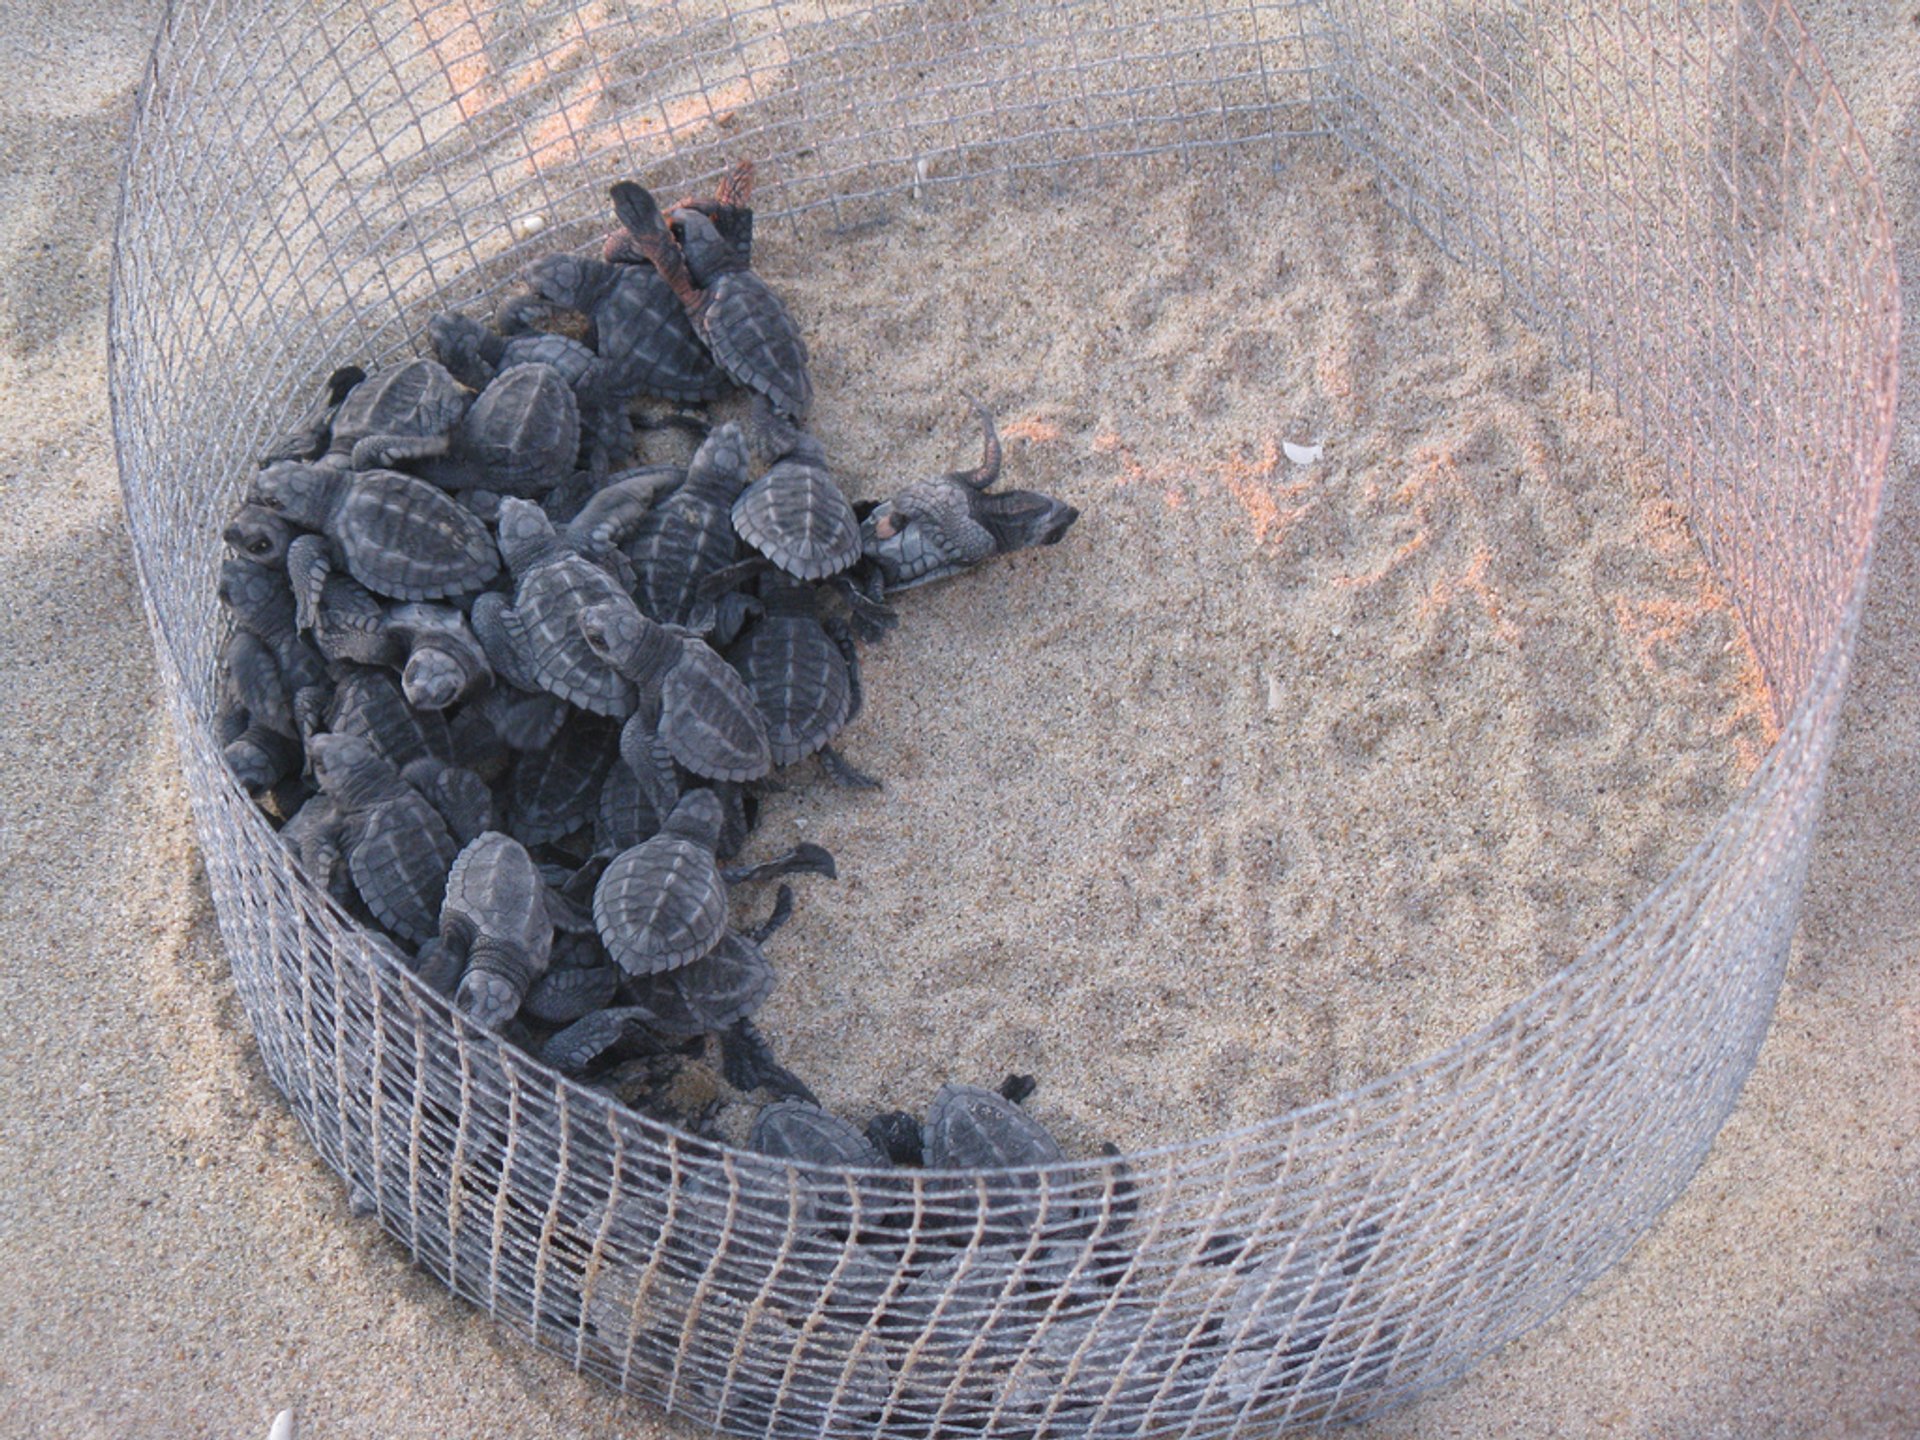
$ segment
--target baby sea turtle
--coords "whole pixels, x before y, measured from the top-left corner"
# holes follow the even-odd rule
[[[636,737],[622,736],[622,755],[636,766],[646,758],[639,739],[653,728],[673,759],[696,775],[717,780],[745,781],[766,775],[773,765],[765,724],[744,681],[702,638],[680,627],[655,625],[630,604],[596,605],[581,610],[577,626],[587,646],[619,675],[633,684],[636,700]]]
[[[551,366],[570,387],[576,385],[596,360],[593,350],[581,342],[559,333],[531,330],[503,336],[479,320],[456,312],[435,315],[429,324],[430,342],[439,361],[465,386],[482,393],[498,374],[516,365],[534,363]]]
[[[494,669],[522,688],[545,690],[582,709],[620,719],[633,712],[637,698],[632,683],[589,645],[580,628],[580,613],[591,607],[623,607],[638,615],[630,596],[604,567],[584,555],[578,520],[560,533],[535,503],[510,497],[501,503],[498,541],[515,583],[512,599],[493,591],[479,597],[472,606],[471,623]]]
[[[574,390],[559,370],[542,363],[520,363],[500,371],[475,398],[453,432],[446,453],[421,466],[422,477],[453,490],[471,489],[536,498],[572,473],[580,450],[581,417]]]
[[[1024,548],[1057,543],[1078,517],[1076,508],[1035,492],[1018,490],[986,493],[1000,473],[1001,449],[990,412],[976,402],[983,429],[983,459],[979,467],[916,483],[868,513],[861,527],[862,554],[877,567],[887,589],[905,589],[953,576],[991,556]]]
[[[930,1169],[999,1172],[1057,1163],[1065,1157],[1055,1138],[1002,1090],[950,1083],[936,1091],[924,1131],[923,1164]],[[1039,1176],[1030,1173],[991,1174],[982,1181],[987,1211],[996,1223],[985,1226],[989,1243],[1022,1244],[1041,1223],[1043,1188]],[[1053,1194],[1045,1205],[1049,1231],[1058,1231],[1065,1205]],[[974,1216],[958,1216],[959,1229],[973,1230]]]
[[[722,822],[721,806],[710,790],[695,790],[682,797],[657,835],[613,858],[594,891],[593,910],[596,927],[612,959],[630,974],[645,976],[692,962],[712,950],[726,929],[727,891],[714,854]]]
[[[403,650],[402,687],[407,699],[416,710],[440,711],[493,685],[493,675],[484,651],[462,611],[452,606],[413,602],[392,607],[388,613],[387,630]]]
[[[323,457],[330,448],[334,415],[348,394],[366,379],[366,373],[360,367],[350,365],[336,369],[329,377],[322,398],[297,425],[270,445],[259,459],[262,466],[281,460],[313,461]]]
[[[284,570],[288,548],[300,532],[285,516],[266,507],[248,502],[237,507],[223,533],[223,539],[233,556],[262,567]]]
[[[507,785],[506,805],[511,832],[530,845],[554,842],[592,824],[606,774],[614,760],[615,738],[613,726],[605,718],[589,713],[576,713],[568,719],[552,742],[543,748],[522,751],[516,758]]]
[[[890,1169],[890,1162],[854,1125],[819,1106],[798,1100],[780,1100],[762,1107],[754,1119],[747,1144],[749,1149],[773,1157],[838,1168],[863,1169]]]
[[[411,708],[397,679],[384,669],[360,665],[336,665],[334,691],[325,714],[326,729],[332,733],[360,735],[397,768],[425,758],[445,759],[451,755],[451,739],[445,718],[436,712]]]
[[[754,215],[750,204],[755,172],[754,162],[742,159],[733,163],[719,182],[712,197],[688,196],[669,206],[669,213],[685,210],[698,211],[710,221],[743,262],[751,263]],[[609,263],[650,264],[635,244],[633,234],[624,226],[604,237],[603,256]]]
[[[861,702],[857,654],[850,634],[838,621],[824,622],[818,617],[812,589],[772,570],[761,577],[759,593],[760,616],[727,651],[727,658],[745,680],[765,721],[774,763],[788,766],[817,751],[835,775],[869,787],[878,784],[841,762],[828,743],[859,713]]]
[[[748,483],[746,442],[737,424],[730,422],[713,430],[693,456],[682,482],[650,511],[625,548],[640,582],[634,598],[649,618],[664,624],[686,624],[692,613],[701,581],[733,564],[739,550],[729,512]]]
[[[379,469],[357,472],[295,462],[279,462],[262,470],[253,482],[253,499],[326,536],[325,547],[313,537],[302,537],[289,548],[288,566],[313,604],[333,562],[339,562],[368,590],[393,599],[420,601],[467,594],[480,589],[499,572],[500,558],[483,522],[436,487],[398,472]]]
[[[755,1013],[772,993],[778,980],[756,937],[727,929],[713,949],[701,958],[674,969],[630,978],[623,987],[626,1000],[646,1012],[649,1026],[662,1035],[687,1036],[726,1030]]]
[[[436,933],[447,874],[459,852],[441,816],[364,737],[323,733],[308,741],[308,754],[318,783],[333,804],[340,842],[354,886],[376,920],[399,938],[417,943]]]
[[[417,358],[376,372],[351,388],[332,415],[327,463],[359,470],[382,470],[420,458],[445,453],[470,397],[443,365],[431,359]]]
[[[527,331],[533,313],[560,308],[583,313],[589,321],[589,342],[597,361],[575,384],[584,402],[622,400],[644,395],[681,403],[699,403],[716,397],[726,390],[726,377],[702,343],[668,283],[651,266],[617,265],[570,255],[550,255],[534,261],[520,272],[525,293],[509,298],[498,315],[499,329],[510,336]]]
[[[275,785],[299,764],[300,748],[292,716],[291,704],[277,660],[264,641],[246,629],[236,629],[229,637],[222,654],[223,697],[215,725],[225,761],[236,777],[250,792],[261,792]]]
[[[813,436],[793,430],[787,438],[785,451],[735,502],[731,517],[738,535],[779,568],[802,580],[822,580],[844,571],[861,557],[861,524],[846,497],[827,469],[824,450]]]
[[[447,876],[439,936],[450,954],[466,963],[454,1000],[478,1026],[500,1029],[516,1014],[530,986],[546,972],[553,943],[553,928],[544,908],[545,886],[525,847],[509,835],[489,830],[460,851]]]
[[[631,181],[616,184],[611,192],[617,216],[631,235],[633,248],[650,260],[677,296],[721,369],[739,385],[764,396],[775,414],[795,422],[804,418],[813,400],[807,350],[796,325],[780,300],[705,215],[694,209],[677,210],[670,218],[662,215],[652,194]]]

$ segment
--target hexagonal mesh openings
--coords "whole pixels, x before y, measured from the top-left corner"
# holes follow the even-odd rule
[[[586,3],[342,0],[178,6],[157,48],[130,154],[113,292],[112,389],[127,505],[220,923],[265,1063],[328,1163],[373,1197],[384,1226],[452,1287],[581,1368],[728,1431],[801,1435],[1213,1435],[1355,1419],[1406,1401],[1543,1318],[1618,1258],[1684,1186],[1731,1106],[1765,1031],[1788,948],[1853,641],[1892,416],[1897,296],[1886,223],[1867,160],[1817,55],[1785,3],[1552,5],[1480,0],[1397,21],[1361,0],[1202,0],[1173,14],[1134,3]],[[761,160],[761,214],[803,231],[879,217],[911,186],[987,197],[1033,176],[1070,188],[1113,168],[1208,152],[1265,159],[1307,133],[1337,136],[1458,262],[1497,272],[1514,307],[1660,441],[1673,496],[1735,598],[1769,679],[1781,737],[1741,797],[1679,868],[1574,965],[1461,1044],[1362,1089],[1239,1132],[995,1183],[970,1175],[799,1173],[664,1130],[469,1027],[365,941],[300,875],[211,745],[219,524],[261,439],[337,357],[400,354],[431,308],[485,295],[534,247],[502,224],[511,215],[555,216],[538,249],[590,239],[609,178],[638,170],[668,188],[712,178],[734,154]]]

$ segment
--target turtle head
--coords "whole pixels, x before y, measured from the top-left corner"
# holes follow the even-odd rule
[[[743,268],[736,251],[727,242],[712,221],[698,210],[678,209],[672,215],[672,231],[679,243],[694,283],[703,289],[722,273]]]
[[[299,525],[314,529],[320,529],[345,488],[347,478],[345,472],[334,467],[295,461],[280,461],[267,466],[253,478],[248,500]]]
[[[500,501],[497,532],[499,550],[509,569],[517,574],[541,558],[543,554],[557,543],[557,533],[543,509],[537,503],[517,497],[507,497]]]
[[[477,641],[471,650],[449,642],[456,638],[451,634],[436,634],[415,646],[402,673],[402,687],[408,703],[419,711],[439,711],[449,707],[477,686],[481,676],[490,672],[481,654],[476,665]]]
[[[681,797],[661,828],[661,833],[679,836],[710,850],[717,848],[725,826],[725,812],[721,801],[711,788],[691,790]]]
[[[590,605],[581,610],[578,621],[581,634],[594,654],[611,668],[630,679],[656,668],[654,651],[666,653],[660,643],[666,633],[650,620],[631,602]],[[679,654],[677,644],[670,652],[676,659]]]
[[[492,379],[505,347],[504,340],[481,322],[459,312],[447,312],[433,316],[429,324],[430,343],[437,359],[460,383],[472,389],[482,389]]]
[[[288,547],[294,537],[294,527],[284,515],[261,504],[245,502],[234,514],[222,537],[233,555],[256,565],[271,567],[284,566]]]
[[[308,740],[307,755],[316,781],[323,790],[342,804],[350,807],[377,794],[384,782],[397,780],[397,773],[366,737],[347,733],[316,734]]]
[[[1075,507],[1040,493],[1023,490],[1009,490],[977,497],[973,517],[993,535],[996,554],[1006,554],[1016,550],[1056,544],[1080,516]]]

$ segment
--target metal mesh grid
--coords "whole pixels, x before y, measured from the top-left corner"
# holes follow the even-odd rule
[[[111,383],[127,508],[220,924],[265,1063],[325,1161],[371,1195],[383,1225],[450,1286],[583,1369],[728,1431],[801,1435],[1213,1435],[1355,1419],[1406,1401],[1549,1314],[1619,1257],[1687,1183],[1752,1066],[1783,970],[1856,627],[1892,414],[1897,297],[1887,225],[1866,157],[1811,43],[1785,3],[1470,1],[1398,17],[1365,0],[1198,0],[1175,13],[1123,0],[893,3],[258,0],[177,7],[158,42],[130,149],[113,283]],[[1578,962],[1465,1042],[1359,1090],[1245,1130],[1132,1156],[1006,1176],[801,1170],[688,1139],[562,1079],[453,1014],[318,895],[228,776],[211,741],[219,526],[261,441],[340,355],[382,360],[409,349],[427,310],[496,290],[524,255],[592,237],[608,179],[638,171],[669,190],[713,177],[736,154],[762,160],[761,214],[813,231],[876,221],[905,189],[1094,184],[1107,169],[1209,150],[1263,164],[1293,136],[1332,133],[1368,161],[1405,211],[1457,259],[1498,272],[1516,309],[1613,392],[1666,462],[1671,491],[1736,598],[1770,679],[1781,737],[1741,797],[1685,862]],[[515,241],[508,221],[535,212],[555,222],[535,241]]]

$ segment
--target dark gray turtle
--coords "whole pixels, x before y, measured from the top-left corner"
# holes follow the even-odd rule
[[[495,670],[521,689],[543,689],[580,708],[619,719],[633,712],[637,697],[632,683],[588,644],[580,629],[580,612],[590,607],[624,607],[639,616],[631,598],[608,571],[583,553],[596,531],[587,511],[563,532],[556,531],[539,506],[513,497],[501,502],[499,542],[515,581],[512,600],[493,591],[478,598],[472,607],[471,624]],[[635,478],[634,486],[670,483],[671,476]]]
[[[363,665],[398,666],[404,658],[398,638],[389,632],[387,605],[348,575],[328,569],[320,582],[307,626],[315,646],[329,661],[345,661]],[[305,550],[295,550],[296,556],[313,552]]]
[[[498,1030],[514,1017],[531,985],[546,972],[553,945],[553,929],[544,905],[545,886],[524,846],[507,834],[488,830],[462,849],[448,873],[439,934],[449,953],[467,962],[454,999],[476,1024]]]
[[[596,803],[594,847],[597,853],[615,854],[639,844],[657,834],[662,821],[678,798],[678,786],[669,754],[664,762],[652,751],[658,732],[648,733],[643,726],[633,731],[632,742],[649,747],[641,762],[647,773],[646,783],[623,755],[609,767]],[[632,720],[622,731],[621,743],[628,743]]]
[[[878,570],[887,589],[905,589],[955,575],[991,556],[1058,542],[1078,517],[1076,508],[1035,492],[1018,490],[986,493],[999,476],[1001,450],[990,413],[976,402],[984,434],[981,466],[916,483],[869,511],[861,526],[862,553]]]
[[[860,559],[861,525],[851,505],[827,469],[824,451],[812,436],[793,431],[784,452],[765,473],[742,493],[732,509],[732,523],[741,538],[781,569],[801,580],[820,580],[839,574]]]
[[[422,712],[410,707],[396,678],[386,670],[366,666],[336,665],[333,695],[325,714],[326,728],[333,733],[362,735],[398,769],[420,759],[448,759],[453,748],[445,718],[434,712]]]
[[[346,863],[345,834],[338,805],[330,795],[319,793],[310,798],[279,831],[281,840],[292,850],[309,879],[344,907],[351,909],[357,905],[358,896]]]
[[[776,988],[777,976],[755,939],[728,929],[710,951],[699,959],[670,970],[631,977],[623,988],[624,999],[646,1012],[649,1027],[665,1036],[689,1036],[725,1030],[756,1012]]]
[[[485,653],[462,611],[452,606],[412,602],[392,607],[388,613],[388,633],[398,641],[403,652],[402,687],[408,701],[417,711],[440,711],[493,685],[493,675]]]
[[[529,845],[555,842],[593,823],[603,783],[615,756],[615,730],[606,719],[590,714],[574,714],[547,747],[522,751],[515,760],[505,791],[509,829]]]
[[[699,447],[687,469],[684,481],[650,511],[625,548],[640,581],[634,599],[650,618],[662,624],[686,624],[694,610],[699,582],[733,564],[739,550],[730,512],[748,482],[748,451],[739,426],[730,422],[715,429]]]
[[[492,792],[477,773],[434,757],[415,759],[401,768],[402,777],[425,797],[441,815],[456,843],[463,846],[497,826],[497,815]]]
[[[680,799],[658,835],[616,856],[608,865],[593,894],[595,926],[612,959],[631,975],[647,975],[685,965],[706,955],[720,940],[726,928],[727,892],[714,853],[723,818],[720,803],[709,790],[694,790]]]
[[[478,392],[483,391],[499,373],[516,365],[534,363],[552,366],[569,386],[574,386],[594,363],[594,350],[581,342],[557,333],[533,330],[505,337],[472,317],[449,311],[432,318],[429,325],[430,342],[438,359],[462,384]]]
[[[248,502],[237,507],[223,533],[223,539],[234,556],[259,566],[284,570],[288,548],[300,532],[287,518],[276,511]]]
[[[777,1158],[847,1169],[890,1169],[889,1160],[852,1124],[818,1106],[795,1100],[781,1100],[762,1107],[755,1117],[747,1143],[749,1149]]]
[[[924,1138],[924,1163],[929,1169],[994,1170],[1051,1164],[1064,1159],[1063,1152],[1049,1132],[1000,1090],[948,1082],[937,1091],[929,1111]]]
[[[540,1048],[540,1059],[565,1074],[579,1074],[630,1037],[646,1030],[647,1017],[643,1011],[631,1006],[613,1006],[594,1011],[571,1023],[547,1039]]]
[[[326,661],[298,630],[297,607],[284,570],[269,566],[259,566],[230,555],[222,564],[218,593],[239,628],[258,638],[271,651],[290,700],[296,733],[303,738],[315,729],[328,702],[332,682]]]
[[[352,387],[333,414],[326,463],[358,470],[381,470],[426,457],[445,454],[471,397],[445,368],[435,360],[417,358],[376,372]]]
[[[222,702],[214,724],[226,763],[243,786],[256,793],[273,787],[300,764],[300,747],[285,683],[277,661],[265,642],[248,630],[237,629],[228,637],[221,660]]]
[[[509,298],[498,314],[499,329],[511,336],[525,331],[533,315],[557,309],[581,312],[589,321],[588,342],[598,360],[575,384],[583,403],[616,402],[644,395],[681,403],[699,403],[725,393],[728,380],[698,336],[669,283],[652,266],[620,265],[569,255],[549,255],[530,263],[519,275],[526,292]]]
[[[520,363],[501,370],[476,397],[454,431],[447,453],[420,466],[421,476],[447,488],[537,498],[573,472],[580,448],[580,413],[574,390],[559,370],[542,363]]]
[[[647,784],[651,777],[639,768],[653,747],[644,737],[655,733],[672,759],[696,775],[721,781],[743,781],[764,777],[773,765],[764,722],[745,683],[705,641],[682,627],[655,625],[630,604],[588,607],[579,614],[580,633],[597,655],[635,686],[637,710],[622,738],[622,755]],[[658,786],[649,793],[658,800],[663,792]]]
[[[282,461],[261,471],[253,482],[253,498],[303,526],[320,531],[330,543],[321,555],[328,564],[341,562],[357,581],[377,594],[400,600],[420,601],[467,594],[480,589],[498,573],[501,560],[483,522],[441,490],[413,477],[386,470],[353,471]],[[288,566],[314,596],[312,556],[296,560],[295,551],[313,551],[312,537],[302,537],[290,547]]]
[[[581,965],[560,965],[562,947],[556,942],[554,962],[549,969],[529,990],[523,1002],[523,1013],[542,1024],[556,1026],[568,1025],[612,1004],[621,984],[623,972],[610,960],[605,957],[596,935],[592,940],[594,954],[600,957],[597,963]]]
[[[447,874],[459,852],[440,815],[364,737],[323,733],[308,741],[308,754],[321,789],[333,801],[348,869],[358,894],[379,923],[401,939],[418,943],[436,933]]]
[[[730,165],[710,197],[688,196],[668,207],[669,214],[683,210],[697,211],[706,217],[743,262],[751,263],[754,216],[750,202],[756,167],[751,160],[739,160]],[[633,234],[623,226],[604,237],[603,256],[610,264],[651,264],[634,243]]]
[[[805,416],[813,399],[806,347],[786,307],[705,215],[694,209],[680,209],[665,217],[649,192],[633,182],[620,182],[611,191],[617,216],[630,234],[632,247],[653,263],[683,305],[720,368],[739,385],[764,396],[775,414],[796,422]]]
[[[766,723],[774,763],[788,766],[818,751],[835,776],[871,787],[877,783],[846,765],[830,748],[830,743],[861,709],[858,658],[851,636],[841,623],[820,620],[811,588],[772,570],[762,576],[759,591],[760,616],[729,649],[726,657],[745,680]]]
[[[271,444],[259,459],[262,466],[282,460],[312,461],[320,458],[329,451],[335,413],[349,393],[366,379],[366,373],[357,366],[346,366],[335,370],[330,376],[321,399],[296,426]]]
[[[489,730],[501,745],[511,751],[537,750],[550,744],[572,711],[565,701],[545,691],[528,691],[501,683],[480,697],[473,706],[465,707],[463,714],[471,711],[483,718]]]

